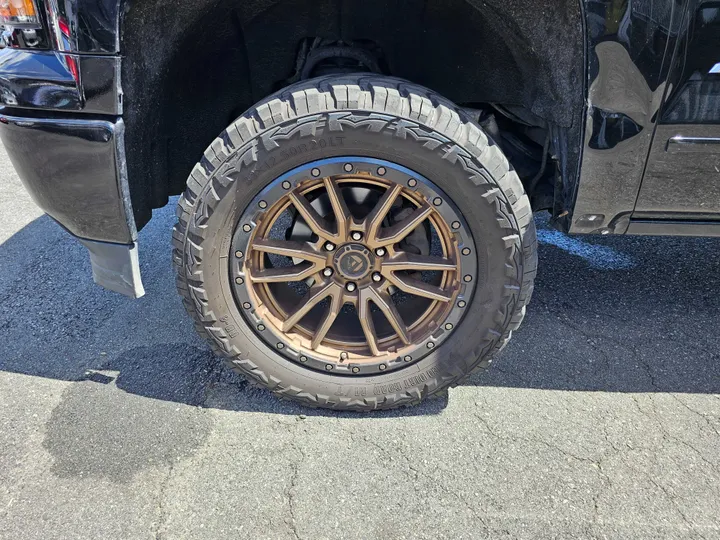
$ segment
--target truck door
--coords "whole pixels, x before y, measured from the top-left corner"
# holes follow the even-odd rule
[[[684,35],[678,42],[674,55],[667,92],[649,154],[645,172],[628,233],[687,234],[720,234],[720,178],[720,1],[690,0],[682,30]],[[666,227],[657,227],[659,221],[666,222]],[[650,228],[650,220],[656,221]]]

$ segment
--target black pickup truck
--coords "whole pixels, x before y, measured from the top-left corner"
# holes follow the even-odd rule
[[[138,262],[138,232],[171,196],[180,194],[172,244],[178,291],[198,331],[231,366],[279,396],[314,406],[358,410],[385,409],[419,402],[487,366],[521,322],[532,293],[537,264],[534,213],[549,212],[551,225],[568,234],[720,235],[720,1],[705,0],[0,0],[0,136],[16,170],[39,206],[89,249],[95,282],[134,298],[144,294]]]

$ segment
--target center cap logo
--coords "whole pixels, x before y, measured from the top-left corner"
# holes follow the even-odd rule
[[[346,278],[355,280],[364,277],[369,273],[372,264],[371,253],[366,247],[360,244],[349,244],[340,248],[336,253],[333,259],[336,269],[340,274]]]

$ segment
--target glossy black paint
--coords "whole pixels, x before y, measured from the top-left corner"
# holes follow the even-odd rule
[[[122,113],[122,107],[118,79],[120,71],[120,58],[110,56],[83,56],[47,51],[30,51],[7,48],[0,51],[0,103],[9,107],[117,115]]]
[[[124,143],[124,125],[122,121],[63,119],[39,119],[8,116],[2,111],[0,115],[0,138],[23,184],[39,206],[74,235],[84,239],[125,244],[134,243],[137,233],[134,226],[125,170]]]
[[[117,0],[45,0],[48,22],[53,39],[55,49],[60,51],[99,54],[116,54],[120,51],[119,32],[119,26],[121,2]]]
[[[687,8],[687,0],[585,0],[588,56],[588,87],[586,125],[580,176],[569,231],[580,233],[600,232],[623,233],[627,227],[641,183],[645,163],[652,140],[658,112],[663,100],[672,56]]]
[[[720,144],[720,80],[720,1],[691,1],[684,33],[681,37],[669,77],[669,89],[667,103],[662,113],[649,156],[644,177],[633,216],[637,218],[703,220],[720,220]]]

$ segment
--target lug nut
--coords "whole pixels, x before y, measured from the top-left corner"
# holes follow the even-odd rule
[[[362,233],[358,231],[356,231],[351,234],[351,238],[356,241],[358,241],[362,239]]]
[[[352,292],[356,290],[356,284],[352,282],[348,282],[345,287],[348,292]]]
[[[333,275],[333,269],[328,267],[323,270],[323,274],[325,277],[329,277]]]
[[[383,257],[386,253],[386,251],[385,249],[381,247],[382,248],[377,248],[375,251],[375,255],[379,257]]]
[[[327,242],[324,246],[325,250],[328,251],[332,251],[335,249],[335,245],[330,242]]]
[[[375,272],[372,276],[372,280],[376,282],[380,282],[382,280],[382,276],[379,272]]]

